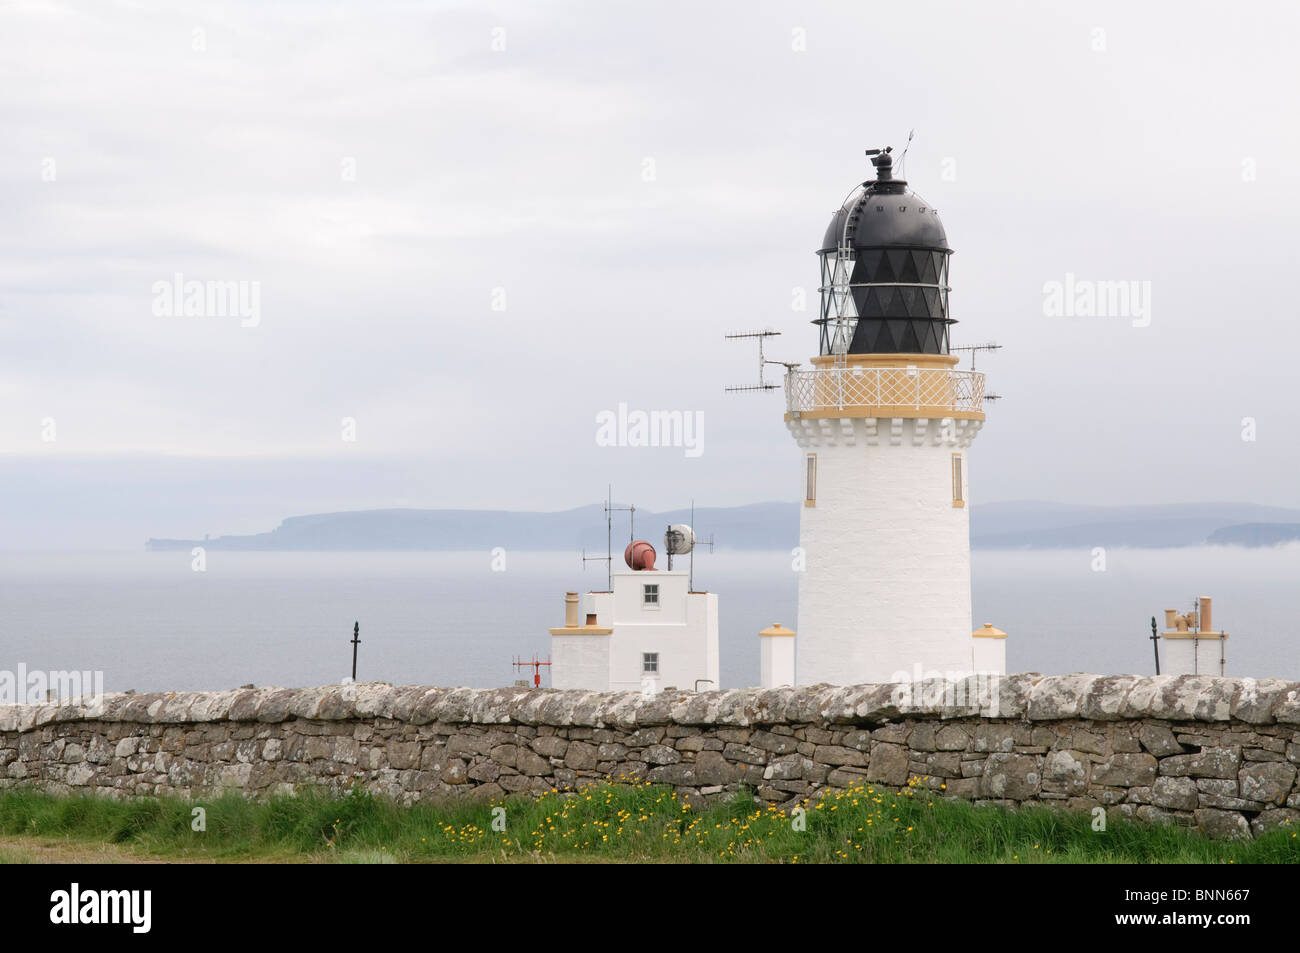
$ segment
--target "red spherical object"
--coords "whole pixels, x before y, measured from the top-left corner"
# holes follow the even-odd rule
[[[635,540],[626,547],[624,557],[626,563],[633,571],[655,571],[656,551],[650,543],[644,540]]]

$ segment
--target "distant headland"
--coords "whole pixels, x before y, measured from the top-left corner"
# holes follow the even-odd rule
[[[291,516],[270,532],[198,538],[151,538],[145,542],[148,551],[187,550],[197,546],[226,551],[470,551],[499,547],[527,551],[605,551],[606,529],[602,506],[592,505],[556,512],[450,509],[383,509]],[[1200,503],[1103,506],[1041,502],[999,502],[974,505],[972,515],[972,543],[979,549],[1055,549],[1099,546],[1165,548],[1205,545],[1270,546],[1300,540],[1300,510],[1246,503]],[[799,504],[770,502],[728,507],[696,507],[693,524],[701,538],[713,537],[719,550],[782,550],[798,545]],[[637,534],[657,539],[668,524],[691,521],[691,510],[635,511]],[[618,513],[614,526],[615,542],[628,537],[627,513]]]

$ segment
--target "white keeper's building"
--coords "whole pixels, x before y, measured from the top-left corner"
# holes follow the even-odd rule
[[[667,687],[705,691],[719,689],[718,594],[690,591],[689,573],[648,568],[612,574],[612,591],[587,592],[580,619],[579,595],[574,591],[565,595],[565,626],[551,629],[551,687],[606,691],[659,691]]]

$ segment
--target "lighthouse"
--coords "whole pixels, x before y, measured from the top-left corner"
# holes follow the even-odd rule
[[[936,209],[895,176],[889,148],[869,151],[876,177],[856,187],[834,215],[817,252],[820,262],[818,353],[807,367],[794,367],[785,375],[786,422],[800,449],[799,472],[804,494],[800,526],[796,678],[800,685],[899,682],[922,676],[969,674],[989,667],[988,641],[972,634],[968,476],[968,452],[983,423],[984,375],[957,368],[958,358],[950,353],[949,261],[953,253]]]

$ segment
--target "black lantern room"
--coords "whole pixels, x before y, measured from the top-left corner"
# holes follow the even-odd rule
[[[894,178],[890,148],[867,151],[876,170],[876,180],[863,183],[834,215],[818,253],[821,263],[820,328],[820,354],[862,354],[895,353],[945,354],[949,353],[949,325],[956,322],[949,317],[948,259],[952,253],[936,210],[907,187],[906,181]]]

